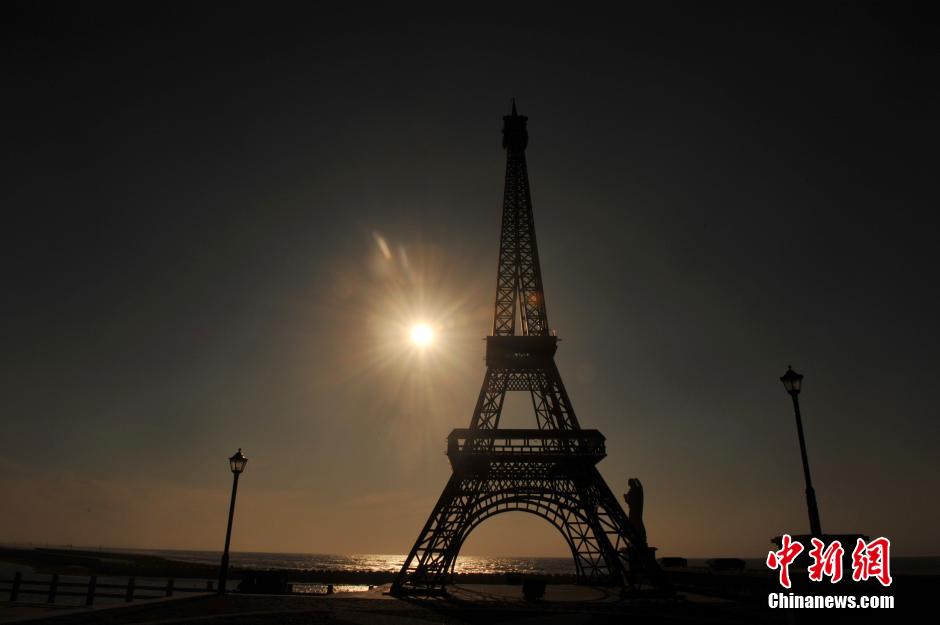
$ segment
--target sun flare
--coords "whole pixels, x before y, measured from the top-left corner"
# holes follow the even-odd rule
[[[434,341],[434,331],[427,323],[419,323],[412,326],[410,332],[410,339],[413,344],[419,347],[427,347]]]

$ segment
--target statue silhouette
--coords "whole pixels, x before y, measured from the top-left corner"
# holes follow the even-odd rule
[[[642,484],[638,478],[628,478],[628,484],[629,488],[628,492],[623,495],[628,508],[628,518],[642,544],[646,545],[647,540],[645,527],[642,520],[644,501],[644,496]]]

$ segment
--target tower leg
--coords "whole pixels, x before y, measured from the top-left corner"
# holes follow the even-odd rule
[[[456,475],[452,475],[391,587],[391,594],[406,594],[410,592],[419,592],[427,594],[443,591],[445,585],[452,580],[453,563],[456,558],[459,541],[467,524],[467,520],[473,501],[473,495],[466,492],[468,484]]]

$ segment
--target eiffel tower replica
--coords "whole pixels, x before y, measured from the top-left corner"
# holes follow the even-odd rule
[[[640,522],[635,528],[595,466],[605,455],[605,438],[599,431],[581,428],[554,361],[558,338],[549,329],[535,232],[525,154],[528,140],[527,117],[518,114],[513,100],[511,115],[504,116],[503,143],[507,156],[493,333],[486,338],[486,371],[469,429],[454,429],[448,437],[447,452],[454,471],[391,587],[392,594],[440,594],[452,580],[456,559],[464,541],[479,524],[494,515],[511,511],[527,512],[546,519],[560,531],[571,550],[579,583],[632,586],[643,573],[658,571]],[[538,429],[503,429],[498,426],[507,391],[530,393]]]

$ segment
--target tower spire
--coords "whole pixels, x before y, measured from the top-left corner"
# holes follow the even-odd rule
[[[521,326],[518,334],[548,336],[549,332],[538,252],[525,152],[528,143],[527,116],[518,115],[513,97],[512,114],[503,117],[503,145],[507,154],[502,219],[493,336],[510,336],[516,334],[516,310],[520,311]]]

